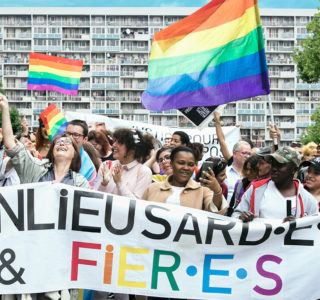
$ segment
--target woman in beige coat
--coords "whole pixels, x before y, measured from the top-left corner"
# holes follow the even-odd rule
[[[209,169],[210,175],[209,173],[205,173],[207,179],[200,179],[201,183],[195,181],[191,178],[196,164],[193,152],[189,147],[178,147],[172,150],[170,158],[173,173],[163,182],[155,183],[151,184],[144,192],[141,199],[158,202],[167,203],[184,206],[192,208],[201,209],[215,213],[224,214],[227,207],[227,203],[222,193],[221,187],[215,177],[213,170]]]

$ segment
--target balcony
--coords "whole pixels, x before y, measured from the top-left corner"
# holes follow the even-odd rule
[[[106,113],[105,109],[92,109],[92,113],[97,114],[105,114]]]
[[[121,49],[121,51],[126,52],[148,52],[148,47],[124,47],[124,45]]]
[[[119,89],[120,85],[119,84],[115,84],[107,83],[106,85],[106,89]]]
[[[106,46],[104,50],[105,51],[112,51],[115,52],[113,51],[119,52],[120,50],[120,46]]]
[[[105,46],[92,46],[92,51],[100,52],[104,52],[106,48]]]
[[[120,110],[118,109],[106,109],[106,114],[111,114],[112,115],[117,114],[117,116],[120,112]]]
[[[92,34],[92,39],[105,39],[105,34]]]
[[[294,48],[294,46],[289,47],[285,47],[277,46],[279,47],[272,46],[274,47],[270,46],[267,46],[266,49],[267,52],[293,52]]]
[[[310,88],[313,89],[320,89],[320,84],[318,83],[316,84],[310,84]]]
[[[299,114],[310,114],[310,110],[308,109],[297,109],[296,113]]]
[[[95,89],[104,89],[105,88],[105,84],[103,83],[92,83],[92,88]]]
[[[309,126],[309,122],[297,122],[296,125],[297,128],[305,128]]]
[[[306,83],[297,83],[296,86],[297,89],[309,89],[310,87],[310,85]]]
[[[101,76],[105,76],[105,72],[103,71],[92,71],[92,76],[96,76],[97,77]]]
[[[106,39],[120,39],[120,34],[111,34],[107,33],[106,35]]]
[[[46,39],[47,38],[47,34],[45,33],[35,33],[33,37],[35,38],[33,39]]]
[[[280,122],[279,127],[282,128],[295,128],[295,122]]]
[[[48,47],[47,45],[34,45],[34,51],[47,51]]]
[[[61,33],[48,33],[48,39],[61,39],[62,35]]]
[[[121,76],[120,75],[120,71],[106,71],[106,76],[115,77]]]
[[[63,51],[70,52],[81,52],[85,51],[88,52],[90,51],[90,47],[89,46],[87,47],[78,47],[74,46],[76,47],[63,47]]]
[[[265,110],[263,109],[252,109],[252,115],[264,115],[265,114]]]
[[[251,113],[251,109],[238,109],[238,114],[250,115]]]

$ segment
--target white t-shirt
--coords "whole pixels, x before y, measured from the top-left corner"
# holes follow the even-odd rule
[[[282,219],[287,217],[287,200],[291,200],[291,214],[295,217],[296,209],[296,202],[297,196],[295,195],[291,197],[284,197],[279,191],[275,185],[273,181],[270,180],[266,189],[260,206],[259,215],[260,218],[266,218],[271,219],[275,218]]]
[[[185,187],[181,187],[173,186],[171,184],[171,188],[173,191],[173,193],[167,198],[166,203],[170,204],[179,205],[180,207],[180,195],[184,188]]]

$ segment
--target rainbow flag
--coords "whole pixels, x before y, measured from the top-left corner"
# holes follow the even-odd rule
[[[142,96],[142,104],[148,109],[157,111],[197,106],[212,106],[260,95],[269,94],[270,91],[268,73],[265,56],[263,34],[257,0],[214,0],[189,16],[159,32],[154,34],[148,68],[148,87]]]
[[[56,91],[63,94],[72,95],[77,95],[82,69],[83,61],[69,59],[61,57],[46,55],[38,53],[30,53],[29,61],[28,90],[39,90]]]
[[[50,142],[51,142],[56,134],[63,134],[65,131],[68,124],[67,120],[57,107],[53,104],[52,104],[46,108],[40,115],[40,117],[42,120],[45,126]]]

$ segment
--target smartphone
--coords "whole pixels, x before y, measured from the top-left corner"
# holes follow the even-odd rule
[[[213,162],[211,161],[204,161],[202,165],[202,170],[201,175],[200,177],[204,179],[208,179],[206,175],[202,172],[205,172],[209,174],[210,174],[209,170],[209,166],[213,171]]]

